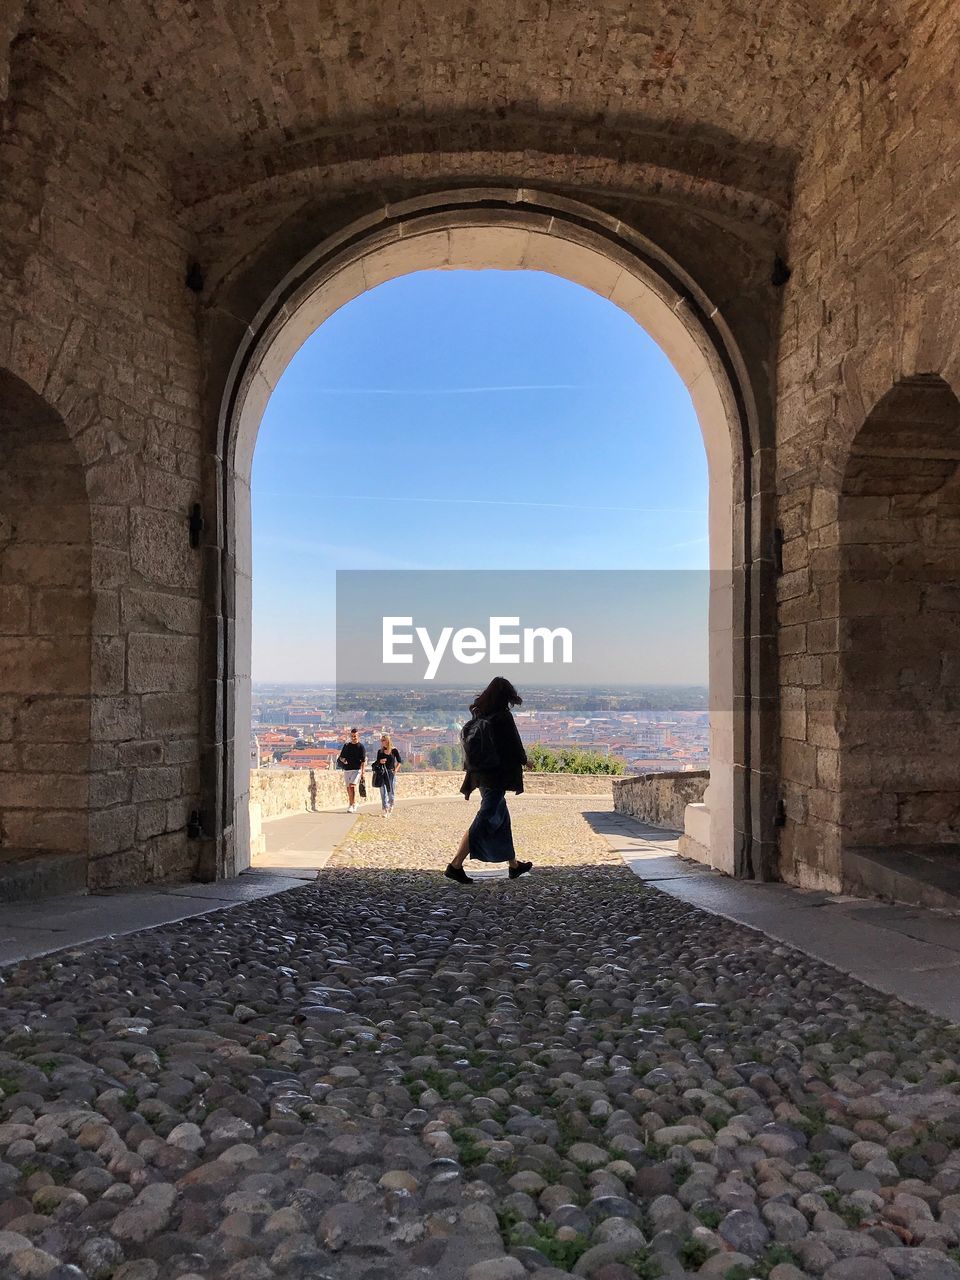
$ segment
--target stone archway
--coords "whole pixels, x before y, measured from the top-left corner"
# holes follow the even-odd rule
[[[840,565],[839,623],[840,679],[839,717],[840,817],[845,882],[882,890],[875,877],[886,854],[897,860],[898,874],[936,850],[960,851],[960,768],[956,749],[960,724],[960,667],[957,656],[960,633],[960,401],[943,379],[931,374],[902,380],[874,406],[855,437],[844,474],[839,507]]]
[[[2,900],[87,887],[89,841],[92,593],[91,586],[91,525],[84,470],[61,418],[34,390],[9,372],[0,370],[0,887]]]
[[[742,361],[718,309],[671,259],[619,221],[574,201],[513,189],[441,193],[391,206],[342,230],[301,261],[278,285],[242,337],[227,383],[220,420],[222,530],[219,607],[223,628],[221,658],[208,707],[213,748],[221,762],[215,778],[217,825],[221,838],[219,875],[247,865],[249,773],[244,741],[250,713],[251,592],[250,473],[256,437],[266,403],[290,358],[329,315],[365,290],[396,276],[427,268],[536,269],[563,276],[604,296],[632,315],[663,349],[689,389],[702,430],[710,477],[709,522],[712,587],[710,611],[711,783],[704,806],[690,806],[683,850],[729,873],[769,877],[775,874],[775,846],[769,826],[776,761],[758,758],[759,744],[775,742],[773,688],[759,688],[768,673],[769,636],[760,635],[758,593],[770,590],[773,564],[753,550],[770,509],[756,468],[756,413]]]

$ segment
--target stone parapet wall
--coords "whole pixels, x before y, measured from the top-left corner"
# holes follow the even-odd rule
[[[339,776],[296,769],[251,771],[250,790],[250,803],[259,807],[260,820],[264,821],[276,817],[309,810],[331,808],[337,800],[342,801],[344,793]]]
[[[526,791],[532,794],[593,795],[603,794],[612,795],[615,779],[613,775],[599,774],[582,775],[561,773],[530,773],[525,775],[524,785]]]
[[[656,827],[682,832],[684,828],[684,814],[687,804],[702,803],[710,777],[709,770],[653,773],[615,779],[613,785],[614,807],[617,812],[624,813]]]
[[[346,795],[341,773],[336,771],[315,771],[312,776],[308,770],[269,769],[251,772],[250,795],[251,806],[259,806],[260,821],[313,809],[321,810],[344,806]],[[532,794],[583,795],[610,795],[614,781],[612,775],[586,775],[531,773],[524,776],[525,790]],[[398,799],[457,795],[463,778],[462,771],[401,771],[398,780]],[[367,775],[368,788],[376,797]]]
[[[944,5],[915,11],[887,52],[883,91],[844,79],[798,165],[786,255],[793,272],[784,292],[777,367],[776,523],[783,536],[778,606],[781,832],[780,876],[791,883],[837,891],[844,883],[844,850],[858,841],[956,838],[955,832],[938,830],[938,820],[956,812],[960,796],[947,735],[956,733],[939,684],[950,685],[953,643],[945,641],[960,562],[957,537],[944,514],[949,485],[937,495],[936,469],[955,455],[956,425],[941,413],[937,446],[930,448],[932,418],[919,411],[890,415],[890,395],[907,396],[935,374],[948,402],[960,388],[958,293],[960,286],[960,206],[955,175],[960,171],[960,137],[953,83],[942,54],[957,38],[960,9]],[[918,494],[918,469],[934,477]],[[938,119],[951,121],[941,132],[929,125]]]

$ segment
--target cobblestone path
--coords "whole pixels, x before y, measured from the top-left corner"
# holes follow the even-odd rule
[[[254,904],[0,971],[0,1275],[5,1280],[274,1280],[493,1280],[573,1274],[604,1280],[691,1275],[764,1280],[960,1280],[960,1043],[957,1032],[774,942],[657,893],[613,861],[580,812],[585,802],[524,797],[515,810],[518,843],[538,861],[531,877],[458,887],[438,876],[464,822],[468,806],[442,801],[412,805],[389,821],[364,815],[319,882]]]

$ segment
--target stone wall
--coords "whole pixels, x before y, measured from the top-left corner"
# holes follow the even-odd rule
[[[86,499],[85,476],[62,420],[22,381],[0,371],[0,425],[0,476],[0,833],[0,863],[46,852],[85,858],[89,842],[91,633],[92,616],[90,518]]]
[[[864,819],[885,840],[918,809],[929,834],[933,817],[955,825],[960,794],[956,766],[956,629],[951,619],[931,615],[954,609],[960,557],[955,521],[943,505],[921,501],[914,479],[923,470],[928,478],[956,453],[956,441],[941,439],[938,460],[921,438],[880,439],[874,411],[887,415],[891,392],[934,377],[954,395],[960,391],[960,111],[954,89],[960,33],[960,9],[938,2],[887,28],[872,75],[842,87],[799,164],[788,249],[792,277],[786,286],[778,365],[777,491],[783,543],[777,619],[780,660],[781,785],[785,814],[781,843],[781,872],[790,882],[839,889],[843,883],[843,849],[864,839]],[[871,423],[872,453],[887,454],[887,480],[864,489],[850,484]],[[936,812],[917,801],[914,783],[925,779]],[[871,736],[864,737],[865,714],[876,721]],[[915,698],[906,720],[902,714],[905,695]],[[935,652],[927,642],[931,631],[939,633]],[[931,760],[931,743],[947,748]]]
[[[625,813],[653,826],[680,832],[684,830],[684,812],[687,805],[702,802],[710,777],[709,771],[652,773],[616,779],[613,786],[614,806],[617,812]]]
[[[345,804],[346,793],[341,774],[336,771],[314,771],[312,783],[310,771],[290,769],[265,769],[251,772],[250,792],[251,804],[258,804],[261,821],[306,810],[340,808]],[[525,791],[536,795],[610,795],[615,781],[610,775],[587,775],[528,773],[524,775]],[[436,796],[456,796],[463,779],[462,771],[400,771],[397,786],[398,800]],[[379,799],[379,792],[371,787],[368,774],[368,800]]]
[[[28,30],[2,43],[4,181],[0,195],[0,385],[20,388],[17,403],[31,395],[47,421],[62,424],[63,440],[33,449],[35,499],[45,493],[60,509],[41,531],[42,502],[36,506],[33,534],[19,527],[19,549],[7,551],[3,583],[33,594],[30,628],[23,633],[6,609],[0,627],[6,635],[0,686],[0,748],[6,761],[0,783],[5,810],[0,841],[9,853],[26,844],[38,851],[85,851],[92,888],[195,875],[200,870],[202,842],[188,838],[188,815],[199,809],[201,554],[189,545],[186,520],[189,505],[201,495],[200,372],[195,296],[183,284],[194,238],[179,221],[165,168],[132,120],[103,110],[103,84],[76,68],[57,67],[57,40],[35,12]],[[0,435],[22,442],[23,415],[6,394],[0,404]],[[83,660],[64,656],[85,636]],[[33,662],[29,689],[16,673]],[[84,37],[79,31],[67,41],[80,53]]]

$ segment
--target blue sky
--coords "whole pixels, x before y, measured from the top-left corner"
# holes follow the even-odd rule
[[[335,572],[346,569],[698,569],[707,567],[707,473],[700,431],[687,391],[659,348],[627,314],[582,287],[540,272],[432,271],[401,277],[363,294],[327,320],[292,359],[269,403],[258,438],[253,470],[254,610],[254,680],[327,681],[334,675]]]

